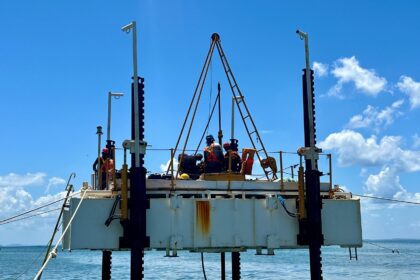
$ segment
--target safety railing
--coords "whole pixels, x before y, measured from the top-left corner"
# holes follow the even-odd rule
[[[292,181],[298,182],[298,171],[299,167],[304,166],[304,157],[296,152],[282,151],[273,151],[271,152],[267,152],[270,156],[275,159],[275,164],[279,167],[276,173],[278,178],[274,181],[279,183],[280,190],[284,190],[285,182]],[[168,162],[169,166],[164,170],[168,170],[165,175],[171,180],[171,187],[174,188],[176,184],[176,180],[185,180],[179,173],[177,177],[178,167],[179,163],[176,159],[179,152],[182,152],[180,149],[176,150],[172,148],[168,149],[156,148],[148,148],[147,151],[156,151],[169,152],[170,159]],[[333,187],[333,183],[332,176],[333,172],[332,167],[332,155],[328,153],[319,153],[318,168],[322,173],[322,176],[328,176],[329,191],[332,191]],[[249,178],[255,179],[266,178],[262,168],[259,165],[257,160],[254,164],[253,173],[249,175]],[[189,153],[194,153],[197,151],[193,149],[187,149],[183,152]],[[224,170],[223,173],[228,173],[228,170]],[[193,175],[200,175],[201,173]]]
[[[275,164],[279,167],[276,173],[278,178],[275,182],[279,182],[279,187],[282,192],[286,182],[298,182],[298,171],[299,167],[303,166],[304,158],[296,152],[282,151],[273,151],[268,153],[271,157],[275,159]],[[156,148],[147,148],[147,151],[156,151],[169,152],[170,159],[174,159],[168,161],[169,166],[168,171],[166,174],[166,179],[171,179],[171,189],[175,189],[177,179],[178,180],[185,180],[186,178],[181,176],[179,173],[177,178],[179,162],[176,160],[177,152],[182,152],[178,149],[176,152],[173,148],[168,149]],[[328,176],[329,191],[332,192],[333,186],[332,176],[333,172],[332,167],[332,155],[328,153],[319,153],[318,168],[321,172],[326,169],[322,174],[322,176]],[[117,190],[121,188],[124,180],[117,179],[117,174],[121,174],[123,178],[124,168],[119,171],[115,168],[115,151],[113,154],[114,165],[107,175],[106,178],[105,190]],[[260,168],[257,160],[254,164],[253,173],[249,175],[248,179],[253,179],[258,180],[266,177],[261,166]],[[98,182],[100,172],[92,173],[92,185],[95,190],[100,190]],[[205,172],[202,171],[195,174],[192,174],[195,179]],[[185,152],[190,153],[195,153],[197,150],[190,149],[186,149]],[[228,173],[228,170],[224,170],[223,173]]]

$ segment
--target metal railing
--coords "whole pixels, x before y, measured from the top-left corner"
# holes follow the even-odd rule
[[[280,190],[284,190],[285,182],[290,180],[294,181],[298,181],[298,168],[303,166],[304,157],[296,152],[282,151],[272,151],[270,152],[266,152],[270,155],[274,155],[278,154],[277,156],[273,157],[276,161],[276,165],[278,163],[279,168],[277,172],[279,179],[278,179]],[[331,192],[333,188],[332,173],[332,155],[329,153],[319,153],[320,158],[319,163],[321,165],[319,169],[322,170],[327,170],[327,172],[322,174],[324,176],[328,176],[329,191]],[[172,160],[171,160],[169,164],[169,171],[168,175],[170,175],[172,189],[174,189],[176,182],[174,182],[181,178],[175,178],[175,174],[177,174],[178,168],[173,165],[177,164]],[[170,151],[170,158],[175,159],[176,152],[182,152],[181,148],[176,150],[173,148],[147,148],[148,151]],[[260,174],[256,172],[250,175],[251,177],[256,179],[265,177],[263,170]],[[197,151],[194,149],[185,149],[184,152],[189,152],[194,153]],[[326,158],[326,162],[322,162],[322,158]],[[256,169],[260,168],[259,165]]]

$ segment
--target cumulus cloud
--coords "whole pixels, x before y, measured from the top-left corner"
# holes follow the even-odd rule
[[[366,138],[361,134],[352,130],[342,130],[341,132],[333,133],[328,136],[325,140],[319,143],[319,146],[325,150],[333,150],[337,152],[339,164],[346,166],[354,165],[367,166],[382,166],[386,164],[392,164],[393,168],[399,171],[403,170],[407,172],[413,172],[420,171],[420,151],[406,150],[401,148],[402,142],[402,138],[398,136],[384,136],[382,139],[378,140],[376,136],[373,136]]]
[[[375,132],[379,132],[383,128],[393,123],[396,117],[403,113],[397,110],[404,104],[404,100],[399,100],[394,102],[391,106],[389,106],[382,110],[379,109],[370,105],[369,104],[362,114],[359,114],[352,117],[346,126],[348,128],[354,129],[363,128],[372,128]]]
[[[397,84],[397,88],[402,92],[408,95],[410,103],[412,109],[419,107],[420,107],[420,82],[418,82],[414,81],[411,77],[402,75],[400,78],[400,80]]]
[[[387,84],[387,80],[385,78],[381,77],[376,74],[375,70],[371,69],[366,69],[360,66],[359,61],[353,56],[349,58],[347,57],[338,59],[334,64],[331,72],[334,77],[338,79],[337,83],[329,90],[328,95],[342,97],[342,89],[343,85],[349,83],[353,83],[357,90],[370,96],[377,96],[380,92],[384,90]]]
[[[412,146],[415,150],[416,149],[420,148],[420,138],[418,134],[417,133],[413,135],[412,138],[413,142]]]
[[[56,200],[65,196],[65,192],[61,192],[56,194],[50,194],[37,198],[33,198],[32,196],[25,188],[36,186],[44,186],[47,184],[47,188],[48,188],[65,183],[65,181],[58,177],[49,177],[48,184],[46,179],[47,175],[44,173],[29,173],[21,175],[14,173],[10,173],[4,176],[0,176],[0,220],[4,219],[9,217],[40,206]],[[33,223],[33,219],[27,219],[29,220],[24,220],[14,223],[14,225],[25,226]],[[45,208],[39,211],[47,211],[60,206],[56,204]],[[47,214],[43,214],[43,217],[55,217],[57,213],[55,212],[51,212]]]
[[[51,189],[57,186],[63,185],[67,182],[63,179],[58,177],[52,177],[48,180],[48,184],[46,189],[46,193],[50,192]]]
[[[403,188],[400,183],[399,176],[396,175],[394,170],[388,167],[383,168],[378,174],[373,174],[369,175],[365,183],[366,189],[367,194],[376,196],[385,197],[389,198],[394,196],[398,192],[402,192]]]
[[[39,186],[45,184],[45,180],[46,174],[44,173],[39,172],[37,173],[28,173],[23,175],[12,173],[10,173],[4,176],[0,176],[0,187],[4,186],[15,187],[16,187]]]
[[[169,159],[166,164],[161,164],[160,166],[161,172],[165,172],[165,174],[167,170],[170,165],[171,160]],[[173,161],[173,166],[174,172],[176,175],[178,164],[178,162],[176,158],[175,157]]]
[[[2,187],[0,190],[0,220],[4,219],[23,212],[49,203],[58,199],[63,198],[66,194],[66,192],[62,192],[52,195],[41,196],[35,200],[30,193],[20,187],[17,188],[13,187]],[[28,219],[26,220],[18,221],[13,225],[25,226],[33,224],[34,219]],[[50,210],[55,208],[60,207],[60,202],[41,209],[31,214],[33,214]],[[42,218],[49,217],[56,217],[57,212],[50,212],[42,215]]]
[[[328,64],[324,64],[319,62],[314,62],[313,64],[313,68],[315,76],[318,77],[323,77],[328,75]]]
[[[377,174],[371,174],[367,179],[365,185],[365,189],[368,195],[409,201],[420,202],[420,193],[411,193],[406,190],[400,183],[400,179],[395,169],[386,166]]]

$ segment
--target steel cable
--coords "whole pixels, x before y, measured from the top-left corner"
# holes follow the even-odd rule
[[[49,206],[61,201],[63,201],[65,198],[66,197],[59,199],[56,200],[41,206],[35,208],[13,216],[2,220],[0,220],[0,224],[2,224],[7,221],[12,220],[16,218],[27,214],[38,210]],[[80,193],[78,192],[76,192],[71,195],[70,196],[70,197],[76,195]]]
[[[0,226],[3,225],[19,221],[34,217],[51,212],[56,211],[62,209],[60,208],[62,207],[53,209],[38,213],[28,216],[17,219],[9,220],[5,222],[1,223],[0,222]]]
[[[393,199],[380,197],[364,195],[356,194],[351,194],[353,195],[361,197],[366,198],[374,199],[387,201],[401,203],[405,203],[409,204],[420,205],[420,202],[408,201]]]

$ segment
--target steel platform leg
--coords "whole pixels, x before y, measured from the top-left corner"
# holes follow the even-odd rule
[[[240,253],[238,252],[232,252],[232,280],[239,280],[241,279],[240,272]]]
[[[222,252],[221,255],[221,280],[225,280],[226,277],[225,272],[225,252]]]
[[[130,277],[131,280],[139,280],[144,279],[144,249],[149,246],[149,240],[146,234],[146,216],[147,202],[148,202],[146,194],[146,174],[147,170],[144,167],[144,154],[139,154],[139,162],[136,162],[135,154],[132,154],[131,159],[130,182],[131,186],[130,193],[130,225],[129,223],[130,233],[131,260]],[[138,129],[140,141],[144,139],[144,79],[139,77],[138,92],[135,93],[134,84],[132,84],[132,139],[135,139],[136,129]],[[138,107],[139,118],[138,122],[140,127],[135,128],[135,107]],[[139,94],[138,95],[138,104],[135,104],[134,94]]]
[[[112,257],[112,251],[107,250],[103,250],[102,253],[102,280],[111,280],[111,275]]]

